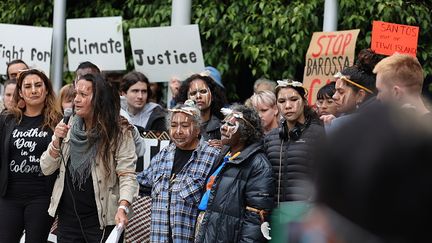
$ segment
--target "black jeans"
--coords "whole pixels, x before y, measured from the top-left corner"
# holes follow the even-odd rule
[[[38,197],[0,198],[0,243],[18,243],[25,229],[25,243],[37,243],[46,242],[54,219],[48,215],[48,210],[50,199],[48,196],[36,196]]]

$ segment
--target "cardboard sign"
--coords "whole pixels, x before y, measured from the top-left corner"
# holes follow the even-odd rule
[[[22,59],[31,68],[37,68],[42,70],[49,78],[50,74],[51,53],[52,37],[52,28],[27,26],[22,25],[0,24],[0,74],[6,74],[7,64],[11,61],[17,59]]]
[[[376,53],[386,55],[391,55],[396,52],[408,54],[416,57],[417,46],[418,42],[419,31],[419,27],[415,26],[404,25],[384,22],[380,21],[373,21],[372,35],[371,42],[371,49],[375,51]]]
[[[204,70],[204,63],[199,32],[198,25],[187,25],[183,26],[130,29],[130,35],[132,52],[135,69],[145,74],[151,82],[163,82],[169,81],[172,76],[176,76],[182,80],[194,73],[198,73]]]
[[[312,105],[316,102],[316,96],[319,89],[326,84],[334,80],[333,76],[345,68],[353,65],[354,61],[355,49],[357,37],[359,33],[358,29],[352,30],[333,32],[315,32],[312,37],[306,56],[306,63],[304,73],[303,85],[308,91],[308,103]]]
[[[123,41],[122,21],[122,17],[102,17],[98,18],[91,18],[69,19],[66,20],[67,49],[69,66],[69,71],[74,71],[81,62],[90,61],[99,67],[102,71],[119,70],[126,70],[126,66]]]

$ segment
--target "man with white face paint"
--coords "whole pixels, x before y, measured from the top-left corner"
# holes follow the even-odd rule
[[[269,236],[267,218],[273,207],[274,184],[272,168],[262,149],[261,140],[263,133],[259,116],[256,111],[245,106],[236,105],[229,109],[223,108],[222,111],[226,116],[221,125],[221,139],[223,146],[221,155],[215,164],[213,171],[207,182],[207,190],[198,206],[201,211],[198,220],[197,236],[194,242],[266,242]]]
[[[137,178],[143,190],[142,191],[144,195],[150,195],[152,199],[151,225],[150,236],[151,242],[193,242],[195,229],[196,219],[198,215],[198,204],[204,188],[206,179],[214,162],[219,154],[217,149],[199,141],[200,127],[200,122],[201,118],[199,109],[195,107],[194,102],[189,100],[183,105],[178,105],[169,111],[167,118],[168,122],[168,129],[171,139],[170,145],[160,151],[152,160],[149,167],[139,174]]]

